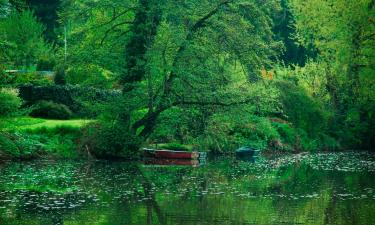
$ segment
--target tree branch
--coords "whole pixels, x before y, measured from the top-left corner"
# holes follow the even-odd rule
[[[125,21],[114,25],[108,29],[106,31],[102,39],[101,40],[100,44],[103,45],[103,44],[105,40],[108,36],[111,31],[117,27],[122,26],[120,25],[131,24],[134,22],[129,21]]]
[[[179,60],[186,48],[187,43],[193,39],[194,35],[199,29],[204,27],[207,21],[208,20],[218,12],[221,7],[229,4],[233,0],[227,0],[222,2],[214,9],[207,14],[196,22],[192,27],[187,35],[184,43],[180,46],[178,50],[172,66],[174,69],[177,65],[178,60]],[[167,94],[170,91],[172,82],[176,78],[177,74],[172,70],[169,77],[166,82],[166,88],[165,90]]]
[[[109,24],[113,22],[119,18],[120,17],[126,14],[132,10],[136,9],[134,8],[130,8],[112,17],[111,20],[108,21],[104,23],[97,25],[98,26],[93,26],[90,28],[88,29],[96,29]]]
[[[219,106],[228,107],[241,105],[250,103],[251,102],[255,100],[251,99],[244,99],[246,100],[235,102],[221,102],[217,101],[213,102],[207,101],[186,101],[184,100],[176,102],[173,103],[172,106],[183,105],[192,105],[209,106]]]

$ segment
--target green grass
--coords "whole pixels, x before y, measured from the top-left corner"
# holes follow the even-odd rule
[[[77,150],[76,141],[81,135],[81,127],[95,120],[83,120],[79,119],[71,120],[54,120],[25,117],[17,117],[15,118],[0,118],[0,158],[2,155],[6,158],[34,158],[32,157],[41,158],[45,157],[60,158],[76,158],[79,156]],[[1,148],[1,146],[6,144],[7,148]]]
[[[67,126],[71,127],[78,128],[82,127],[91,122],[93,122],[93,120],[74,119],[75,120],[56,120],[44,119],[28,117],[17,117],[15,118],[11,118],[1,119],[0,124],[0,128],[1,128],[8,131],[13,131],[34,130],[44,128],[49,129],[53,129],[59,127]]]

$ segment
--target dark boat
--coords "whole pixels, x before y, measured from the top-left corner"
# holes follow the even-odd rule
[[[144,153],[145,158],[146,157],[159,158],[178,159],[197,159],[200,157],[200,153],[196,151],[190,152],[186,151],[182,151],[164,150],[165,149],[160,150],[154,149],[149,149],[145,148],[143,149]]]
[[[240,148],[235,151],[236,156],[239,157],[252,157],[258,154],[259,152],[260,151],[253,148],[246,146],[244,146]]]

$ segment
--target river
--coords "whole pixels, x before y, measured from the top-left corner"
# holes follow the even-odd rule
[[[304,154],[264,158],[258,157],[248,161],[231,158],[219,158],[207,160],[205,164],[192,166],[172,165],[152,165],[142,162],[137,163],[100,161],[91,162],[79,161],[52,161],[6,162],[0,163],[0,224],[5,225],[58,225],[79,225],[162,224],[205,224],[209,225],[218,224],[360,224],[368,225],[375,224],[375,154],[350,152],[348,153],[330,153]]]

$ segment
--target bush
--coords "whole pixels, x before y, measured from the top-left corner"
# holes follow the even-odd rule
[[[5,74],[0,76],[0,83],[8,85],[12,85],[14,86],[27,84],[40,85],[46,85],[51,83],[51,81],[49,77],[38,72],[28,72],[18,71],[20,72],[4,73]]]
[[[223,153],[232,152],[236,149],[242,146],[249,146],[261,150],[267,149],[273,141],[281,139],[280,138],[279,134],[268,119],[264,117],[260,117],[245,113],[237,112],[235,118],[232,113],[218,114],[214,115],[209,122],[205,135],[200,138],[200,143],[198,143],[201,147],[209,150],[215,152]]]
[[[292,123],[294,127],[302,129],[312,138],[317,138],[319,134],[327,130],[330,113],[329,111],[325,111],[325,109],[321,103],[308,95],[304,89],[290,82],[284,82],[278,82],[277,85],[281,92],[281,98],[285,115],[288,119],[288,121]]]
[[[92,124],[88,126],[83,129],[83,134],[79,141],[78,147],[81,151],[84,154],[98,158],[126,158],[128,159],[137,158],[140,156],[138,151],[141,144],[141,140],[136,136],[125,130],[125,126],[117,125],[110,126],[106,124],[100,124]]]
[[[18,91],[14,89],[10,89],[2,88],[4,89],[0,89],[0,117],[4,116],[8,116],[15,113],[18,110],[22,103],[21,99],[18,96]]]
[[[63,68],[59,68],[59,70],[58,68],[55,74],[54,81],[54,83],[57,85],[64,85],[66,84],[65,71]]]
[[[98,115],[98,108],[101,108],[104,103],[110,102],[122,96],[120,91],[118,91],[97,89],[95,88],[67,85],[62,86],[60,85],[38,86],[30,85],[23,85],[19,87],[20,93],[20,97],[27,102],[28,105],[32,105],[42,100],[63,104],[67,106],[76,114],[81,117],[87,117],[92,118]]]
[[[31,116],[49,119],[70,119],[72,115],[72,113],[70,109],[66,106],[62,104],[55,103],[50,101],[40,101],[40,102],[36,104],[30,114]]]
[[[66,72],[66,79],[67,83],[75,85],[79,85],[93,87],[97,88],[108,89],[112,87],[113,79],[113,75],[111,72],[104,69],[98,66],[88,64],[90,65],[78,65],[68,69]]]
[[[181,107],[173,107],[163,112],[158,118],[157,121],[156,126],[152,134],[149,138],[150,141],[156,143],[169,143],[173,142],[182,143],[188,143],[192,139],[201,135],[204,131],[204,126],[206,122],[207,115],[211,113],[209,109],[188,108],[188,109]],[[145,112],[140,115],[143,116]],[[139,119],[142,117],[138,117]]]
[[[11,133],[0,132],[0,158],[11,159],[25,159],[45,157],[51,157],[75,158],[78,156],[75,143],[77,138],[75,133],[64,133],[68,131],[66,130],[61,133],[57,133],[53,134],[51,133],[46,134],[26,133]]]
[[[37,64],[37,70],[40,71],[49,71],[53,70],[54,67],[56,63],[54,59],[50,57],[51,58],[47,58],[46,57],[39,59],[39,60]]]
[[[0,133],[0,158],[3,158],[16,157],[20,155],[20,152],[16,145],[10,138],[8,134],[4,133]]]

